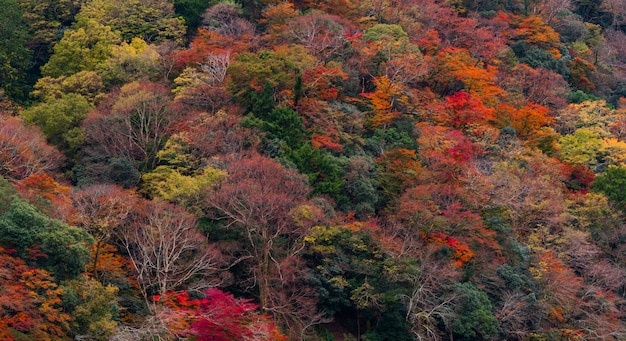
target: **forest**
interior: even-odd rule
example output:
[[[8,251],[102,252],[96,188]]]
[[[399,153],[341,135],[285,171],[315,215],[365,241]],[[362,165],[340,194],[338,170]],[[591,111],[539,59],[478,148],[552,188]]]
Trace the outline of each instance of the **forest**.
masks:
[[[210,341],[246,340],[309,341],[511,340],[515,341],[626,340],[626,1],[619,0],[0,0],[0,340],[187,340]]]

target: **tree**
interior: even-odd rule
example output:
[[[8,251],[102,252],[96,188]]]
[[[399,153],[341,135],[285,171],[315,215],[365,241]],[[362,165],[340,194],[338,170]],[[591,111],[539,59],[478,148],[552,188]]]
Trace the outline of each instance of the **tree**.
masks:
[[[161,56],[156,46],[148,43],[140,38],[132,38],[130,42],[123,42],[119,45],[112,47],[111,56],[103,63],[96,68],[104,83],[109,87],[118,86],[135,81],[155,80],[161,71]]]
[[[0,334],[4,340],[14,340],[16,335],[23,335],[25,339],[54,340],[70,340],[68,335],[70,316],[63,311],[62,302],[63,289],[56,284],[53,277],[48,271],[26,265],[24,261],[11,255],[12,251],[0,247],[0,266],[2,270],[2,276],[0,276]]]
[[[246,243],[246,250],[253,261],[252,275],[257,286],[260,305],[262,309],[270,311],[279,308],[271,305],[271,296],[275,294],[272,282],[275,275],[280,273],[281,254],[294,254],[301,246],[302,239],[306,226],[300,226],[293,221],[290,212],[306,202],[306,197],[310,190],[304,178],[295,171],[285,169],[276,162],[258,155],[230,164],[227,180],[218,185],[215,191],[207,200],[208,207],[214,210],[213,218],[226,220],[227,226],[233,229],[240,228]]]
[[[41,267],[53,272],[57,279],[73,278],[85,270],[85,265],[89,259],[88,247],[93,241],[87,233],[75,227],[70,226],[58,220],[50,218],[37,210],[23,199],[14,194],[11,198],[10,204],[0,215],[0,243],[5,246],[13,248],[19,256],[26,259],[30,258]]]
[[[171,102],[170,91],[161,84],[148,82],[133,82],[122,87],[119,92],[112,94],[108,101],[101,103],[96,110],[89,115],[83,124],[87,152],[95,156],[105,156],[113,158],[122,158],[132,161],[135,167],[142,170],[149,170],[155,168],[157,161],[156,156],[158,152],[164,145],[167,138],[172,132],[172,128],[181,114],[180,110]]]
[[[534,15],[524,16],[510,15],[500,11],[498,19],[509,24],[512,28],[504,31],[508,38],[514,41],[522,41],[534,47],[550,53],[556,59],[560,59],[562,56],[559,50],[560,45],[559,34],[546,24],[541,17]]]
[[[68,76],[83,71],[95,71],[98,65],[102,64],[105,60],[111,56],[113,46],[120,43],[120,38],[118,33],[113,31],[110,26],[103,25],[95,20],[86,20],[76,24],[74,27],[65,31],[62,39],[54,47],[54,53],[46,64],[41,67],[41,72],[43,76],[49,76],[55,78],[62,76]]]
[[[208,245],[206,237],[196,230],[196,218],[182,208],[156,200],[144,202],[137,206],[133,213],[133,224],[125,226],[117,232],[122,244],[133,264],[139,286],[146,303],[150,303],[153,294],[163,297],[170,291],[179,290],[188,287],[201,289],[213,286],[220,282],[217,276],[221,262],[221,255],[213,246]],[[158,311],[161,307],[152,305],[154,311]]]
[[[262,17],[259,21],[262,24],[266,26],[266,34],[264,38],[265,39],[272,43],[277,43],[285,40],[285,36],[287,32],[287,26],[291,21],[293,19],[298,16],[298,11],[294,8],[294,4],[290,2],[281,2],[276,4],[271,4],[263,10]]]
[[[115,320],[116,314],[119,308],[116,301],[119,289],[117,287],[110,285],[105,286],[96,280],[85,277],[82,277],[77,279],[64,282],[61,287],[65,291],[63,296],[65,307],[70,315],[72,320],[70,322],[72,332],[76,338],[83,338],[93,340],[102,341],[109,340],[118,324]]]
[[[462,90],[481,99],[484,104],[493,106],[504,95],[504,91],[495,83],[497,70],[494,66],[480,62],[471,57],[470,53],[465,49],[455,48],[450,47],[439,50],[436,55],[435,64],[430,73],[429,81],[434,90],[438,90],[441,94],[446,95],[454,93]]]
[[[269,316],[260,314],[258,310],[258,305],[251,303],[249,299],[236,298],[231,294],[212,287],[203,292],[203,297],[192,300],[188,292],[177,292],[169,293],[165,296],[156,298],[167,308],[166,313],[170,315],[167,321],[170,332],[178,336],[191,337],[197,340],[206,341],[250,340],[269,341],[283,341],[287,338],[280,334]]]
[[[0,112],[0,174],[4,177],[11,179],[20,179],[28,176],[33,173],[48,172],[56,170],[61,164],[63,160],[62,155],[53,147],[47,144],[43,135],[37,127],[31,126],[25,126],[20,118],[7,116]]]
[[[343,49],[346,42],[344,37],[349,29],[349,23],[343,20],[339,17],[327,14],[322,14],[314,12],[309,13],[291,20],[287,25],[287,30],[290,40],[307,48],[310,53],[325,62],[335,55],[340,53]]]
[[[188,133],[183,132],[172,136],[158,155],[161,165],[157,166],[153,171],[142,176],[144,190],[152,197],[159,197],[170,202],[183,206],[195,214],[201,214],[208,191],[213,184],[226,176],[226,172],[210,167],[201,167],[201,161],[193,147]]]
[[[612,166],[607,168],[605,172],[597,175],[595,181],[592,185],[593,190],[603,193],[623,211],[626,210],[626,168],[623,166]]]
[[[234,38],[238,40],[245,37],[253,37],[255,29],[253,24],[246,20],[241,18],[242,12],[241,8],[233,3],[225,2],[221,2],[212,6],[206,10],[202,17],[202,23],[205,28],[222,36]]]
[[[45,214],[53,218],[68,222],[74,213],[69,195],[71,190],[69,186],[62,185],[46,174],[37,173],[39,174],[31,174],[27,177],[14,182],[19,194],[32,205]]]
[[[458,92],[445,98],[445,101],[442,105],[442,111],[440,115],[436,115],[434,119],[447,126],[460,130],[465,130],[477,125],[485,125],[494,118],[495,114],[493,108],[486,107],[478,96],[470,94],[466,92]]]
[[[536,135],[540,129],[554,123],[554,119],[549,114],[549,109],[543,106],[536,104],[526,104],[520,108],[516,108],[510,105],[504,103],[497,107],[495,118],[495,123],[499,128],[510,127],[514,128],[517,136],[521,139],[528,139]]]
[[[417,272],[416,268],[410,268],[415,259],[396,258],[387,246],[395,242],[385,237],[382,229],[373,222],[362,222],[355,221],[339,226],[320,225],[312,227],[306,237],[306,257],[310,265],[316,285],[320,294],[317,305],[331,317],[336,317],[336,323],[342,325],[355,336],[370,339],[388,339],[392,336],[399,340],[410,340],[409,324],[402,316],[406,307],[404,300],[408,290],[406,277]],[[342,316],[356,316],[356,321],[344,323]]]
[[[92,267],[87,269],[96,280],[102,280],[99,267],[101,264],[100,257],[105,250],[108,243],[112,242],[119,230],[130,223],[130,219],[129,215],[137,199],[132,192],[113,185],[100,184],[76,189],[72,194],[72,199],[75,212],[71,220],[72,223],[88,232],[94,239],[94,245],[91,254],[92,262],[90,263]]]
[[[21,8],[15,0],[1,0],[0,7],[4,9],[0,15],[0,41],[3,41],[0,51],[0,88],[12,98],[25,99],[24,78],[32,52],[24,46],[28,38],[28,32]]]
[[[371,93],[365,93],[361,95],[370,100],[374,111],[369,119],[371,127],[374,128],[382,127],[384,129],[397,118],[401,116],[402,112],[398,109],[408,104],[408,98],[403,92],[404,88],[402,84],[397,84],[392,82],[385,76],[381,76],[374,79],[374,83],[376,87],[376,91]]]
[[[78,94],[67,94],[58,99],[53,99],[30,108],[22,114],[26,122],[39,126],[45,135],[50,143],[56,146],[68,156],[72,156],[83,142],[83,133],[80,127],[83,120],[92,109],[92,107],[84,97]]]
[[[594,167],[598,165],[598,160],[601,148],[602,148],[602,141],[600,133],[596,130],[591,128],[580,128],[569,135],[561,136],[559,139],[560,148],[559,153],[562,159],[567,162],[576,165],[584,165]]]
[[[93,20],[118,32],[123,40],[128,42],[135,38],[140,38],[149,43],[154,42],[161,42],[172,40],[180,43],[186,30],[183,17],[175,17],[174,7],[170,1],[160,0],[141,1],[135,0],[126,0],[114,2],[103,0],[95,0],[85,3],[76,17],[78,24]]]
[[[497,322],[493,314],[491,302],[486,294],[469,281],[464,283],[456,283],[454,286],[457,298],[457,317],[451,320],[451,331],[456,335],[459,340],[471,340],[476,338],[483,339],[495,336],[497,332]]]
[[[260,138],[254,130],[243,127],[240,123],[243,119],[235,113],[220,110],[213,115],[208,113],[201,113],[190,119],[187,125],[186,131],[189,135],[189,142],[192,148],[197,152],[199,157],[203,157],[207,158],[220,155],[229,158],[237,158],[254,153],[260,142]]]
[[[610,127],[614,124],[617,118],[615,111],[609,108],[604,100],[592,101],[587,100],[580,103],[573,103],[560,110],[556,116],[557,130],[564,135],[574,133],[576,129],[585,128],[590,128],[596,131],[602,137],[608,136]]]
[[[198,340],[203,341],[219,340],[221,337],[225,340],[231,339],[246,340],[244,339],[265,340],[284,340],[287,338],[282,336],[266,316],[253,313],[259,307],[241,299],[235,299],[232,295],[224,293],[216,289],[210,289],[206,291],[207,298],[200,302],[200,310],[202,318],[192,324],[194,334],[198,335]]]
[[[523,94],[528,102],[544,106],[553,110],[557,110],[563,108],[566,104],[566,97],[570,90],[567,82],[562,75],[550,70],[541,67],[533,68],[526,64],[520,63],[514,67],[503,76],[507,77],[498,84],[508,93],[510,97],[515,94]]]
[[[183,17],[187,28],[187,35],[194,33],[198,28],[201,25],[202,15],[207,8],[214,4],[213,1],[199,0],[174,0],[173,3],[176,14],[177,14]]]
[[[418,160],[414,150],[402,148],[397,148],[383,153],[376,161],[378,168],[377,178],[386,196],[392,198],[403,192],[403,190],[414,185],[423,171],[421,164]]]
[[[94,71],[82,71],[69,76],[62,76],[55,78],[47,76],[40,78],[35,85],[31,96],[43,102],[48,103],[61,98],[69,94],[76,94],[80,95],[84,98],[92,105],[97,104],[105,95],[104,91],[105,87],[101,76]]]
[[[248,53],[241,53],[230,63],[227,73],[229,80],[227,87],[234,97],[248,110],[252,110],[257,98],[265,96],[265,92],[269,92],[270,98],[273,102],[291,101],[294,97],[293,93],[298,74],[315,66],[316,58],[308,53],[304,47],[299,45],[277,48],[273,51],[262,51],[256,54]]]
[[[75,15],[79,10],[82,4],[86,2],[85,0],[47,0],[34,2],[30,0],[16,0],[22,9],[24,20],[28,23],[29,38],[25,45],[29,49],[33,52],[33,64],[31,67],[31,72],[37,72],[41,66],[48,61],[53,50],[54,45],[62,38],[59,33],[70,26],[74,20]]]

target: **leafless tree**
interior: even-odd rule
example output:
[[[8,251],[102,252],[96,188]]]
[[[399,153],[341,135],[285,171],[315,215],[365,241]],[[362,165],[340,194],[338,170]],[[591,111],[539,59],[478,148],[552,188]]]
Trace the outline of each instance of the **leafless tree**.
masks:
[[[137,281],[147,302],[152,295],[165,295],[168,291],[180,289],[185,286],[189,289],[202,289],[219,284],[218,274],[221,262],[221,256],[218,250],[207,244],[207,238],[196,230],[196,218],[181,208],[174,205],[158,201],[149,201],[138,207],[138,211],[134,213],[134,223],[120,231],[120,239],[133,264],[137,274]]]

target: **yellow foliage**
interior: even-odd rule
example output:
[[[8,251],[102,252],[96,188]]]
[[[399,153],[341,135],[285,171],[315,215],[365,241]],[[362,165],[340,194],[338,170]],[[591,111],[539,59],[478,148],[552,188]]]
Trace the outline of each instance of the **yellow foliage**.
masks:
[[[209,167],[204,168],[199,175],[184,175],[170,166],[158,166],[155,170],[142,176],[144,183],[144,189],[152,196],[159,197],[172,202],[180,204],[193,211],[198,210],[201,203],[203,194],[207,191],[208,187],[218,181],[226,177],[227,173],[223,171]]]

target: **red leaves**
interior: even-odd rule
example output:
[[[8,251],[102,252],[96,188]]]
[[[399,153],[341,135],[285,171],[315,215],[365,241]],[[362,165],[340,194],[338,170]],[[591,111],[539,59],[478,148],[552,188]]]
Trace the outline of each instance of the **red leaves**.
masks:
[[[566,177],[564,181],[568,188],[572,191],[578,193],[583,194],[587,193],[591,184],[594,180],[594,175],[593,171],[586,166],[582,165],[578,165],[576,166],[567,164],[563,164],[563,172]]]
[[[494,118],[495,111],[493,108],[489,108],[485,106],[480,98],[475,95],[470,94],[466,92],[458,92],[445,98],[445,102],[441,106],[443,110],[435,119],[444,125],[449,126],[455,129],[466,129],[470,126],[476,124],[485,124]]]
[[[319,98],[326,101],[334,100],[338,99],[340,82],[348,79],[348,75],[339,67],[318,66],[314,68],[305,70],[302,76],[302,79],[304,87],[304,96],[311,97]]]
[[[425,241],[448,247],[453,252],[451,258],[454,259],[454,264],[459,267],[463,266],[474,257],[474,252],[472,252],[468,245],[464,243],[459,242],[455,237],[448,236],[441,232],[434,232],[424,236]]]
[[[174,311],[169,324],[170,329],[188,337],[194,337],[194,340],[205,341],[265,340],[270,341],[287,340],[276,328],[271,318],[258,312],[258,305],[251,303],[251,299],[236,298],[231,294],[212,287],[204,292],[206,297],[199,299],[191,299],[187,292],[169,293],[161,297],[156,295],[153,301],[161,303]]]

